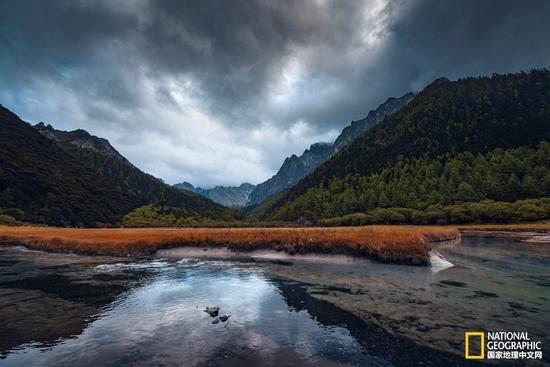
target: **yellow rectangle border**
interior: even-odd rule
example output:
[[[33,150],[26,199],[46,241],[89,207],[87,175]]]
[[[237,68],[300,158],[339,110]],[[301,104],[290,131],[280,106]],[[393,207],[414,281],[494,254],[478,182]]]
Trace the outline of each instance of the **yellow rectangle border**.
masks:
[[[465,359],[484,359],[485,357],[485,344],[484,340],[485,334],[484,332],[465,332]],[[481,354],[479,355],[470,355],[469,352],[469,338],[472,336],[479,336],[481,340]]]

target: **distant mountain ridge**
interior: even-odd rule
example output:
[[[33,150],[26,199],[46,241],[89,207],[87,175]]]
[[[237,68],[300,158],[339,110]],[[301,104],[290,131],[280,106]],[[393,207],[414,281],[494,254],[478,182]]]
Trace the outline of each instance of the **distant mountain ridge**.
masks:
[[[281,167],[276,174],[266,181],[257,185],[250,195],[246,206],[254,206],[259,204],[269,197],[292,186],[323,162],[330,158],[334,151],[332,143],[315,143],[310,146],[310,148],[305,150],[303,154],[299,156],[293,155],[285,159]]]
[[[350,125],[345,128],[337,138],[334,143],[314,143],[299,156],[293,155],[285,159],[281,167],[276,174],[266,181],[257,185],[250,195],[246,205],[251,207],[256,206],[271,196],[293,186],[317,167],[369,129],[382,121],[388,116],[397,111],[410,102],[414,97],[414,93],[410,92],[400,97],[393,97],[388,99],[374,110],[371,110],[365,118],[357,121],[353,121]]]
[[[217,203],[224,205],[224,206],[236,208],[245,206],[249,198],[250,193],[254,190],[255,186],[249,183],[244,183],[238,186],[226,187],[228,186],[217,186],[211,189],[204,189],[200,187],[196,187],[188,182],[185,182],[172,185],[176,188],[191,191],[206,197]]]
[[[388,116],[399,110],[411,101],[415,97],[414,93],[410,92],[400,97],[390,97],[385,102],[378,106],[375,110],[371,110],[365,118],[357,121],[353,121],[350,125],[343,129],[342,133],[338,136],[333,145],[335,152],[340,150],[369,129],[384,120]]]
[[[190,218],[207,218],[211,219],[232,218],[233,211],[197,194],[176,189],[141,171],[132,165],[113,148],[107,140],[92,136],[83,130],[72,132],[61,132],[43,125],[35,127],[23,121],[16,115],[0,105],[0,213],[12,213],[15,219],[26,222],[60,226],[100,226],[120,224],[124,216],[139,207],[150,204],[174,207]]]

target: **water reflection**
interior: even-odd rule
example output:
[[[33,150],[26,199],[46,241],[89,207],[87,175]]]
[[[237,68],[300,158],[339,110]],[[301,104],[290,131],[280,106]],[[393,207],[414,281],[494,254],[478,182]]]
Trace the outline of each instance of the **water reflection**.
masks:
[[[434,273],[423,267],[389,266],[385,264],[373,263],[362,267],[320,266],[316,264],[306,264],[273,270],[277,275],[312,284],[308,290],[314,297],[328,301],[397,336],[402,336],[419,344],[458,355],[464,351],[464,332],[471,330],[505,330],[528,331],[531,336],[547,345],[550,340],[550,247],[537,244],[525,244],[516,239],[465,237],[459,245],[443,246],[437,249],[456,266]],[[550,365],[550,356],[543,355],[545,365]]]
[[[457,266],[437,273],[427,268],[389,265],[376,263],[343,265],[300,263],[290,266],[242,261],[226,261],[161,258],[128,259],[47,254],[10,248],[0,248],[0,338],[1,366],[30,365],[56,366],[71,365],[183,365],[188,366],[219,365],[328,366],[351,365],[370,366],[463,365],[465,360],[456,351],[462,351],[463,328],[523,327],[531,333],[545,336],[548,324],[548,252],[534,252],[499,239],[465,239],[462,245],[445,247],[438,249]],[[201,309],[218,304],[231,317],[227,323],[211,324],[212,318]]]
[[[134,274],[121,273],[106,278],[101,274],[84,271],[91,266],[94,266],[97,261],[109,261],[109,258],[99,259],[78,257],[74,256],[46,254],[19,248],[13,249],[0,248],[0,323],[2,332],[0,334],[0,358],[6,355],[6,352],[23,344],[30,343],[39,346],[52,346],[60,339],[78,336],[97,316],[103,307],[110,304],[122,293],[140,283],[140,279]]]
[[[61,260],[37,253],[16,253],[2,249],[2,290],[9,290],[2,299],[5,306],[14,308],[13,314],[3,313],[2,326],[17,323],[3,348],[9,352],[0,363],[4,365],[114,365],[155,364],[174,365],[243,364],[279,365],[283,362],[293,365],[313,365],[317,364],[388,365],[384,360],[368,355],[361,344],[342,326],[324,326],[303,309],[288,305],[281,294],[290,290],[279,291],[283,281],[274,282],[263,275],[262,269],[253,264],[207,261],[154,261],[148,260],[120,263],[116,258],[104,264],[94,264],[92,259],[81,257],[82,263],[78,264],[73,257],[66,264],[52,263]],[[212,324],[210,316],[202,311],[205,305],[217,305],[232,316],[227,323]],[[66,328],[66,323],[78,319],[73,328]],[[44,326],[45,332],[36,333],[35,326]],[[50,322],[37,313],[45,311]],[[26,308],[29,312],[21,313],[21,308]],[[58,325],[57,329],[51,330],[51,325]],[[25,256],[30,257],[28,262],[22,260]],[[26,323],[20,318],[25,318],[31,323]]]

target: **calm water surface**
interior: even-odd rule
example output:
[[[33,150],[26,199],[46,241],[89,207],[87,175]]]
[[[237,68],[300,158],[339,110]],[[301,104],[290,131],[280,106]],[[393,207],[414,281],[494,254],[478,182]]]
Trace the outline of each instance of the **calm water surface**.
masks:
[[[492,327],[523,328],[542,339],[547,347],[550,327],[550,252],[548,246],[523,244],[509,239],[465,238],[460,246],[442,246],[439,251],[456,266],[436,273],[428,268],[396,266],[368,262],[346,265],[317,264],[296,262],[292,266],[262,262],[183,259],[167,254],[153,258],[129,259],[48,254],[17,248],[0,248],[0,366],[128,366],[153,365],[216,366],[269,365],[276,366],[345,365],[368,366],[464,365],[464,360],[446,349],[461,348],[461,340],[455,340],[462,327]],[[212,318],[201,310],[210,305],[220,305],[222,314],[230,314],[229,322],[212,324]],[[433,334],[434,340],[450,339],[450,343],[440,345],[425,338]],[[341,301],[345,311],[328,302],[332,296]],[[372,322],[354,307],[377,316]]]

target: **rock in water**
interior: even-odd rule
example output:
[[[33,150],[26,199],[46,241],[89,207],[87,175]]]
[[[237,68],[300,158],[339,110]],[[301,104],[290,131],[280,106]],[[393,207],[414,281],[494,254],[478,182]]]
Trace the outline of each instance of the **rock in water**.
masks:
[[[219,317],[219,319],[220,321],[225,322],[228,320],[231,315],[228,315],[226,314]]]
[[[207,308],[203,311],[207,313],[212,317],[214,317],[218,316],[219,310],[220,308],[217,306],[214,306],[210,307],[205,307]]]
[[[220,319],[218,318],[214,318],[216,319],[212,320],[212,324],[216,324],[219,323]]]

